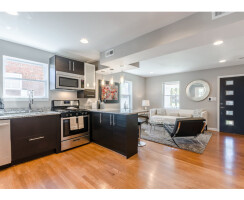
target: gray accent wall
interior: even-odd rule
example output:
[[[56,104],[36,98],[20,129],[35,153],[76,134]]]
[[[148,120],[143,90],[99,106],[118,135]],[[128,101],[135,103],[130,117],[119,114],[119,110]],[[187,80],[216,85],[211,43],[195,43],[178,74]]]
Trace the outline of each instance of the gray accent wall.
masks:
[[[244,65],[238,65],[240,66],[235,66],[220,68],[212,69],[197,71],[182,73],[167,75],[146,78],[146,98],[150,100],[151,108],[158,108],[163,107],[163,99],[162,86],[163,82],[178,81],[180,82],[180,109],[198,109],[203,108],[208,111],[208,127],[213,128],[217,128],[217,104],[218,98],[216,102],[210,102],[206,99],[200,102],[195,102],[189,99],[186,95],[185,90],[188,84],[192,81],[200,79],[200,80],[204,80],[209,83],[210,87],[210,92],[209,97],[217,97],[218,84],[217,83],[218,76],[234,75],[239,74],[244,74]]]
[[[2,89],[3,81],[2,76],[3,68],[3,55],[34,61],[49,64],[49,58],[55,54],[49,52],[30,47],[10,42],[2,40],[0,40],[0,97],[1,99],[2,95]],[[125,79],[133,82],[133,108],[137,109],[140,108],[141,102],[145,95],[145,78],[134,75],[124,73],[126,74]],[[34,101],[33,108],[50,108],[51,104],[51,100],[66,100],[64,99],[72,100],[77,99],[77,93],[73,91],[49,91],[49,101]],[[5,108],[28,108],[28,101],[5,101]],[[98,96],[98,91],[97,89],[97,94],[95,99],[79,99],[82,108],[91,106],[91,103],[97,100]],[[119,108],[119,104],[106,104],[104,108]],[[114,75],[114,80],[118,82],[120,77],[120,73]],[[98,84],[98,80],[102,78],[100,75],[95,76]],[[107,80],[110,80],[110,76],[103,77]],[[98,89],[98,85],[97,88]]]

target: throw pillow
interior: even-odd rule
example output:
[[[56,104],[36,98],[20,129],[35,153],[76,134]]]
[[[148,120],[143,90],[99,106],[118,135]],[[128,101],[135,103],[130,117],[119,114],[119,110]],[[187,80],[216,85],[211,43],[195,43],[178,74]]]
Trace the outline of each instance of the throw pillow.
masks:
[[[195,109],[193,113],[193,117],[197,118],[200,117],[201,117],[201,112],[204,110],[202,109]]]

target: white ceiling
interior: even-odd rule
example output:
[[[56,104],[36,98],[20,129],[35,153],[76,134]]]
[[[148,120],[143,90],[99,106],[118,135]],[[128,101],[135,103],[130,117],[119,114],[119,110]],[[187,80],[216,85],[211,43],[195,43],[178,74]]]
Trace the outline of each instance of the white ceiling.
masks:
[[[129,70],[128,73],[135,74],[140,76],[147,77],[169,74],[200,70],[214,68],[230,66],[235,65],[244,64],[244,41],[244,37],[234,38],[235,39],[224,40],[223,44],[218,46],[214,46],[211,42],[210,44],[186,50],[173,53],[143,61],[140,62],[140,68],[136,69]],[[217,61],[224,59],[227,61],[224,63],[220,63]],[[239,59],[242,57],[243,59]]]
[[[13,16],[2,12],[0,14],[0,39],[11,41],[66,56],[86,61],[93,60],[98,60],[100,52],[101,52],[152,31],[155,30],[184,18],[192,14],[193,13],[175,12],[142,12],[121,13],[117,12],[111,13],[105,12],[95,13],[55,12],[41,12],[21,13],[17,16]],[[81,38],[87,38],[90,42],[87,44],[82,44],[79,42]]]

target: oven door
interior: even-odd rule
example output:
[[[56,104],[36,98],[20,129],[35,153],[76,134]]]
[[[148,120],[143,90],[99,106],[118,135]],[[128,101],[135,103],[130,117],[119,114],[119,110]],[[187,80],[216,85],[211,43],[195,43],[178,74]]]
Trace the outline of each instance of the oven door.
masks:
[[[81,89],[82,81],[81,81],[83,77],[81,75],[77,75],[68,73],[60,72],[57,71],[56,74],[56,88],[59,89],[66,89],[75,90],[79,90]]]
[[[61,118],[61,139],[62,141],[67,140],[78,137],[82,136],[86,136],[89,135],[90,130],[89,125],[89,115],[85,115],[84,118],[84,127],[83,129],[71,130],[70,129],[70,118]],[[77,119],[78,121],[78,116]]]

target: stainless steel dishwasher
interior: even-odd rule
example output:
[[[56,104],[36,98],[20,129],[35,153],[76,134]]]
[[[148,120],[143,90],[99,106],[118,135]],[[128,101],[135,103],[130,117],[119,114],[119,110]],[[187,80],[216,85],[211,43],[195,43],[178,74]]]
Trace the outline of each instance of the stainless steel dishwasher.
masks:
[[[10,131],[10,120],[0,120],[0,166],[3,166],[11,163],[11,148]]]

